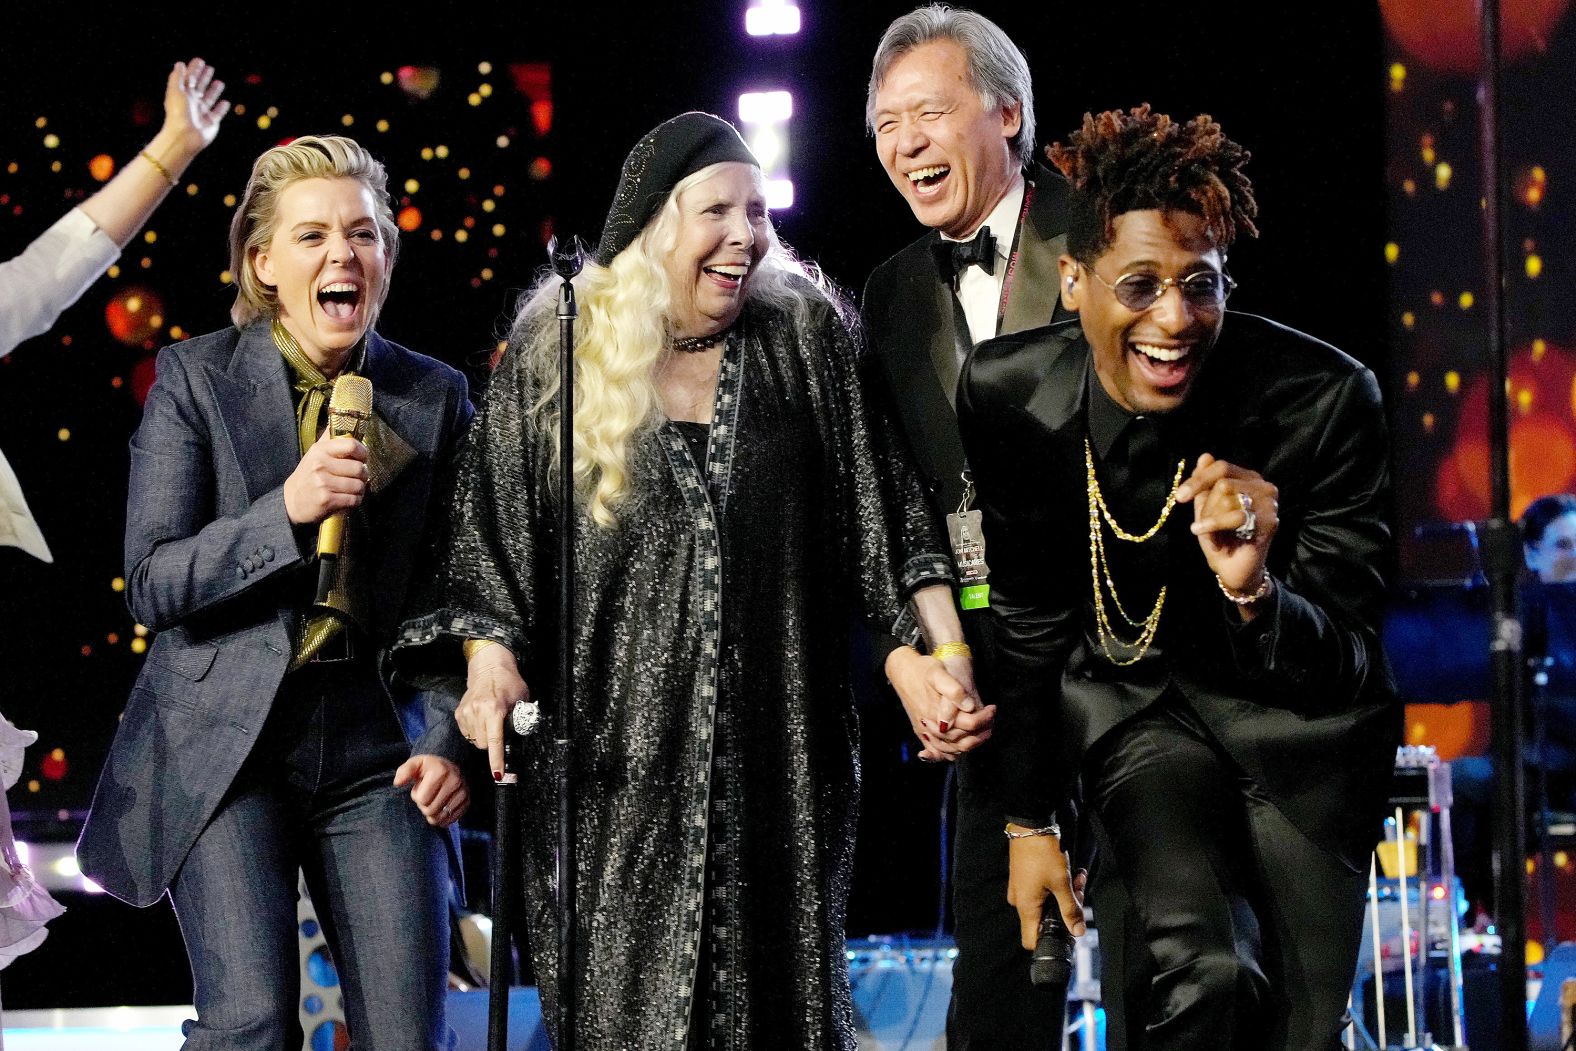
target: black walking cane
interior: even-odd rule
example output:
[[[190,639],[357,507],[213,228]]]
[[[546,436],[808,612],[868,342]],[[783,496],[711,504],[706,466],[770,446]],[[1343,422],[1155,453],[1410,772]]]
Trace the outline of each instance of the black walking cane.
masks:
[[[578,311],[572,279],[583,269],[584,253],[579,237],[572,237],[561,248],[556,237],[547,246],[553,269],[562,282],[558,312],[560,341],[559,372],[560,441],[559,598],[558,618],[559,694],[554,731],[553,751],[557,784],[558,819],[555,876],[557,915],[558,1051],[573,1051],[575,987],[575,844],[571,771],[573,712],[573,642],[574,582],[573,367],[574,326]],[[511,933],[511,894],[518,881],[518,811],[515,737],[528,736],[538,721],[537,706],[521,699],[513,709],[505,735],[505,762],[495,799],[494,909],[489,997],[489,1051],[507,1051],[508,999]]]
[[[489,972],[488,1051],[507,1051],[508,1001],[512,975],[512,899],[518,880],[518,775],[514,769],[515,749],[513,739],[507,727],[504,736],[505,761],[502,777],[496,782],[492,877],[492,928]]]

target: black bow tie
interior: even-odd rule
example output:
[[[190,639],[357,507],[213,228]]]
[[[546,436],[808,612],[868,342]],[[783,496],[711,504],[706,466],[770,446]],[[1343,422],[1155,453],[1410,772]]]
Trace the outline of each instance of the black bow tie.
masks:
[[[941,240],[931,246],[942,277],[956,285],[958,279],[969,265],[978,265],[988,274],[993,274],[996,260],[996,241],[988,227],[982,227],[973,239],[968,241],[955,241]]]

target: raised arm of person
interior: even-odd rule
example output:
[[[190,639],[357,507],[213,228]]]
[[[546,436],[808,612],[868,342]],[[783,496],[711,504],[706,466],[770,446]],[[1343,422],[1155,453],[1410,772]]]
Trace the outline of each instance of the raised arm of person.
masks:
[[[56,222],[20,255],[0,264],[0,358],[25,340],[46,332],[64,310],[73,304],[110,265],[155,210],[197,154],[211,142],[230,103],[220,98],[224,86],[200,58],[175,65],[166,84],[164,125],[146,147],[99,192]]]
[[[158,133],[106,186],[78,207],[119,247],[124,248],[175,185],[197,155],[215,139],[220,122],[231,104],[221,98],[225,85],[201,58],[194,58],[188,63],[176,63],[168,76],[164,99],[165,119]]]

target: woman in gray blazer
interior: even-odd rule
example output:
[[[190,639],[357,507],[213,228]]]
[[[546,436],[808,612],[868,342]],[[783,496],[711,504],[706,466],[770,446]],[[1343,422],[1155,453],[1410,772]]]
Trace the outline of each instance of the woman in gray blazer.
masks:
[[[351,139],[307,136],[262,154],[236,211],[230,241],[235,326],[164,349],[131,452],[125,576],[132,613],[157,635],[125,710],[78,849],[83,869],[115,896],[143,907],[170,893],[192,964],[198,1018],[185,1026],[188,1050],[299,1047],[298,870],[302,871],[340,973],[347,1022],[357,1046],[428,1051],[449,1045],[442,1002],[447,954],[444,831],[468,806],[453,721],[396,705],[377,671],[380,650],[391,637],[431,501],[432,472],[448,455],[471,416],[464,380],[455,370],[383,339],[373,330],[398,248],[383,166]],[[325,430],[331,393],[350,374],[371,381],[371,413],[354,438]],[[319,525],[345,515],[342,554],[320,578]]]

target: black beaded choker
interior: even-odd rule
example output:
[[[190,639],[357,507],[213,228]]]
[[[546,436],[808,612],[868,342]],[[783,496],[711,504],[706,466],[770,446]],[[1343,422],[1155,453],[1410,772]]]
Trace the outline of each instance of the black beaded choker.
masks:
[[[671,340],[670,345],[673,350],[682,353],[697,353],[708,350],[724,342],[728,334],[728,329],[704,336],[680,338]]]

